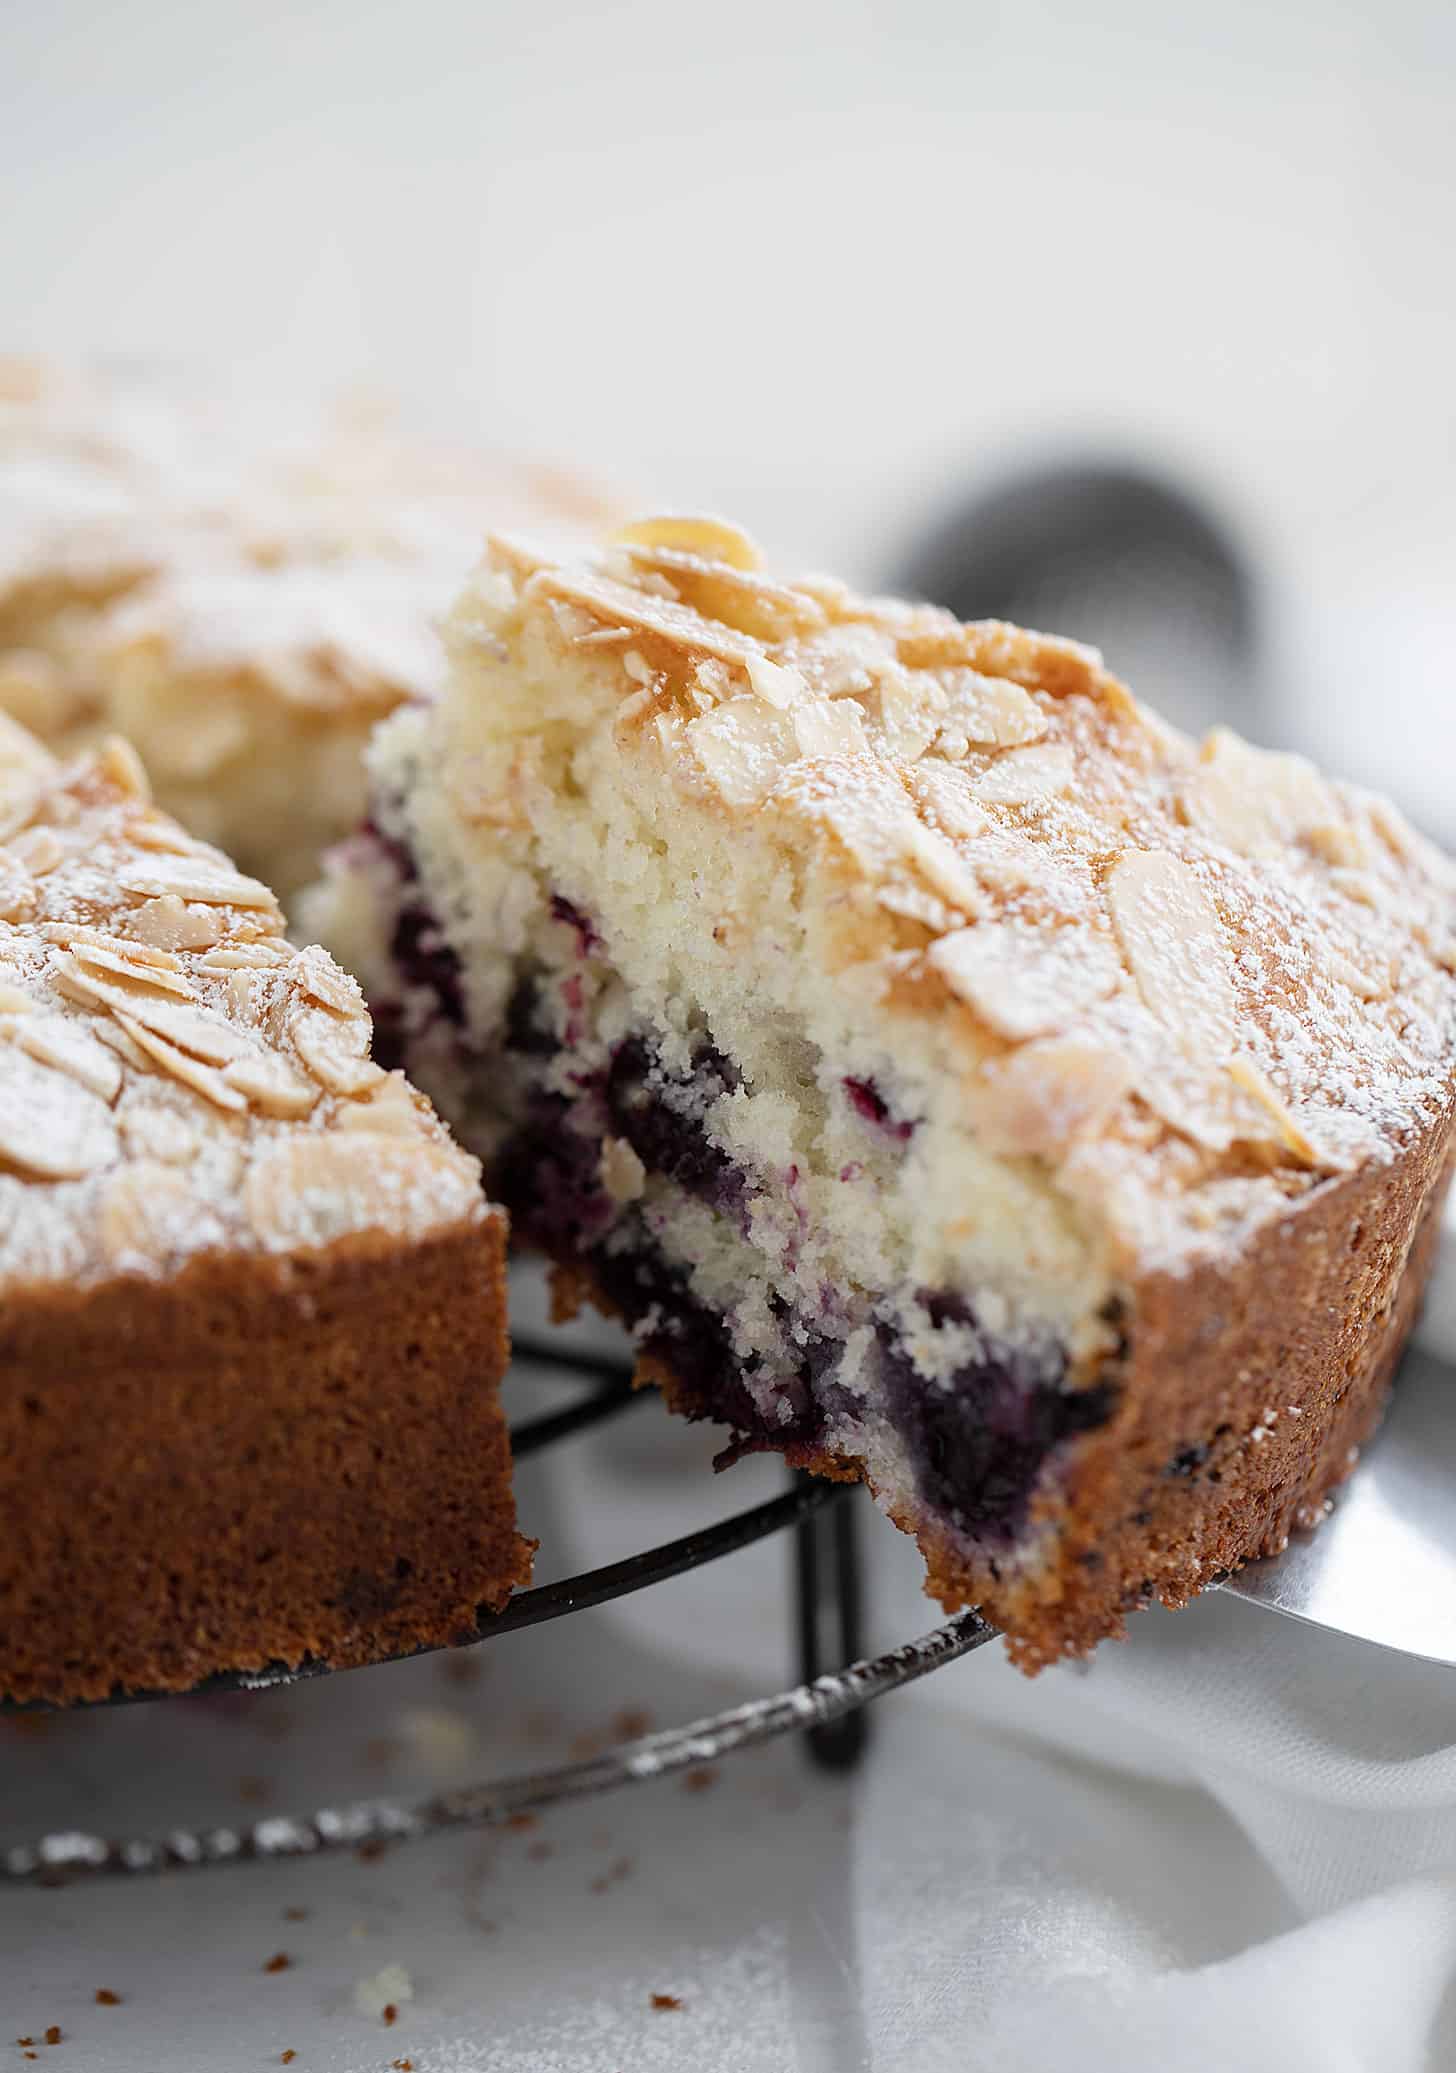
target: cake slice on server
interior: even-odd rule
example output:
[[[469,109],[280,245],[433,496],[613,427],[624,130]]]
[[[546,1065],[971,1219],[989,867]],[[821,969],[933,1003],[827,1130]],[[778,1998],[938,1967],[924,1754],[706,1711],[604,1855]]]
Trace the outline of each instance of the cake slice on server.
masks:
[[[498,1383],[504,1367],[504,1218],[484,1201],[477,1162],[456,1148],[422,1096],[369,1059],[370,1023],[357,987],[320,949],[289,946],[272,893],[151,807],[139,760],[120,740],[68,766],[0,717],[0,1507],[0,1701],[61,1703],[194,1685],[214,1673],[317,1661],[340,1667],[460,1637],[528,1575],[530,1547],[517,1535]]]
[[[1453,1117],[1452,871],[1388,806],[1220,732],[1197,748],[1140,706],[1087,649],[997,623],[963,625],[933,608],[859,599],[831,580],[773,581],[733,527],[680,518],[639,524],[599,557],[570,567],[498,541],[453,618],[454,680],[437,708],[396,714],[375,736],[370,829],[335,855],[311,913],[365,980],[381,1032],[483,1159],[519,1233],[561,1263],[561,1287],[622,1315],[673,1405],[821,1472],[858,1475],[923,1549],[935,1597],[983,1607],[1027,1668],[1088,1648],[1151,1598],[1172,1604],[1316,1518],[1376,1419],[1431,1258]]]

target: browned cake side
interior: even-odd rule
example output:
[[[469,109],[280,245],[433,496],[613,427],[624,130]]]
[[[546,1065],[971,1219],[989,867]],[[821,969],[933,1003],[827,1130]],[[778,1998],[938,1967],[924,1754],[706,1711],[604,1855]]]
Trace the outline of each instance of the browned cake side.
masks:
[[[1212,1262],[1144,1283],[1120,1376],[1124,1388],[1118,1413],[1075,1455],[1064,1490],[1044,1496],[1034,1516],[1057,1525],[1055,1564],[1004,1586],[991,1564],[974,1567],[924,1536],[929,1592],[951,1610],[973,1603],[1009,1631],[1012,1658],[1030,1670],[1124,1630],[1124,1614],[1151,1601],[1179,1607],[1215,1577],[1283,1549],[1292,1530],[1315,1526],[1377,1423],[1431,1270],[1449,1179],[1450,1114],[1410,1148],[1392,1170],[1361,1172],[1331,1183],[1261,1235],[1260,1247],[1228,1269]]]
[[[185,1690],[215,1672],[319,1658],[337,1667],[458,1640],[529,1575],[529,1548],[514,1531],[508,1441],[497,1392],[506,1360],[503,1219],[494,1217],[399,1247],[373,1236],[351,1239],[309,1258],[201,1257],[168,1284],[127,1277],[81,1292],[53,1291],[8,1308],[0,1329],[0,1503],[7,1526],[0,1548],[0,1674],[9,1700],[62,1703],[103,1698],[115,1690]]]

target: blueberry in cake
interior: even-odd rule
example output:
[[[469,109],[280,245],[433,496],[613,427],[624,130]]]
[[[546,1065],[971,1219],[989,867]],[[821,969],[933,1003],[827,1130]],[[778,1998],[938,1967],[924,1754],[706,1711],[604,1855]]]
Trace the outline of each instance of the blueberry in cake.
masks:
[[[1376,1418],[1431,1258],[1453,1116],[1453,873],[1389,806],[1220,730],[1198,747],[1141,707],[1088,649],[998,623],[962,624],[936,609],[858,598],[833,580],[773,581],[743,534],[709,520],[645,521],[578,566],[497,540],[452,619],[453,681],[437,706],[397,713],[374,738],[368,828],[334,855],[311,915],[364,980],[382,1037],[481,1156],[519,1235],[559,1262],[564,1295],[588,1294],[636,1333],[641,1368],[680,1410],[729,1425],[733,1444],[870,1483],[883,1510],[918,1539],[938,1599],[983,1607],[1027,1668],[1088,1648],[1151,1598],[1172,1605],[1317,1517]]]
[[[407,437],[386,411],[237,394],[184,381],[20,361],[0,361],[0,708],[64,752],[116,730],[139,748],[162,805],[287,897],[316,873],[320,849],[357,826],[364,804],[361,752],[373,723],[403,701],[433,696],[444,670],[438,624],[480,552],[483,512],[564,538],[591,535],[605,520],[601,496],[569,477]]]
[[[68,767],[0,716],[0,1511],[0,1701],[66,1703],[134,1690],[188,1688],[213,1673],[318,1659],[340,1667],[459,1636],[527,1576],[529,1550],[515,1530],[508,1441],[496,1394],[504,1360],[504,1219],[482,1196],[478,1164],[453,1145],[423,1097],[369,1059],[370,1023],[357,987],[319,948],[291,949],[272,893],[152,808],[136,754],[118,739]]]

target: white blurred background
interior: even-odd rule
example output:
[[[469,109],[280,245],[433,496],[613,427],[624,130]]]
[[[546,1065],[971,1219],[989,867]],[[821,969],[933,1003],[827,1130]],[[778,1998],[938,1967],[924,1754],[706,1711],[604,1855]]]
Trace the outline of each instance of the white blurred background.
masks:
[[[269,384],[363,381],[402,392],[414,410],[511,448],[569,459],[649,497],[732,512],[789,556],[876,582],[916,569],[918,543],[987,481],[1063,452],[1148,463],[1210,503],[1257,579],[1261,612],[1247,675],[1263,702],[1251,731],[1308,746],[1347,773],[1393,787],[1434,831],[1456,834],[1456,447],[1456,10],[1445,0],[1168,7],[1165,0],[1104,0],[1095,8],[1004,0],[738,0],[734,7],[427,0],[400,5],[12,0],[0,12],[0,336],[6,347],[224,361]]]

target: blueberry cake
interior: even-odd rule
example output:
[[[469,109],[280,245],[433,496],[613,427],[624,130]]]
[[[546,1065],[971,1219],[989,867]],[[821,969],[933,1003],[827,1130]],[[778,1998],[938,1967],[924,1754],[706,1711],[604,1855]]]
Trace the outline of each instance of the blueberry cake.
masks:
[[[923,1550],[933,1596],[984,1608],[1027,1669],[1089,1648],[1147,1600],[1173,1604],[1317,1518],[1376,1418],[1431,1259],[1453,1115],[1453,872],[1386,804],[1219,730],[1198,747],[1140,706],[1087,648],[999,623],[962,624],[933,608],[860,598],[832,580],[775,581],[733,527],[687,518],[644,522],[580,565],[497,540],[452,619],[453,681],[436,707],[397,713],[374,738],[368,827],[332,856],[312,916],[364,980],[381,1036],[481,1157],[519,1235],[557,1261],[563,1300],[585,1295],[624,1319],[673,1406],[731,1428],[729,1453],[770,1448],[815,1471],[863,1479]]]
[[[444,667],[437,625],[481,550],[483,512],[571,536],[599,528],[604,506],[594,491],[561,476],[408,439],[378,407],[323,409],[147,377],[0,361],[0,708],[64,751],[114,729],[138,746],[162,804],[287,897],[316,872],[319,849],[356,826],[363,809],[362,747],[374,722],[403,701],[434,695]]]
[[[290,948],[271,892],[154,809],[135,752],[118,740],[67,766],[0,716],[0,1513],[0,1701],[63,1703],[193,1685],[214,1673],[319,1659],[340,1667],[459,1636],[526,1577],[529,1551],[515,1530],[508,1441],[497,1398],[504,1362],[504,1219],[482,1196],[478,1164],[453,1145],[423,1097],[369,1059],[370,1023],[357,987],[319,948]]]

